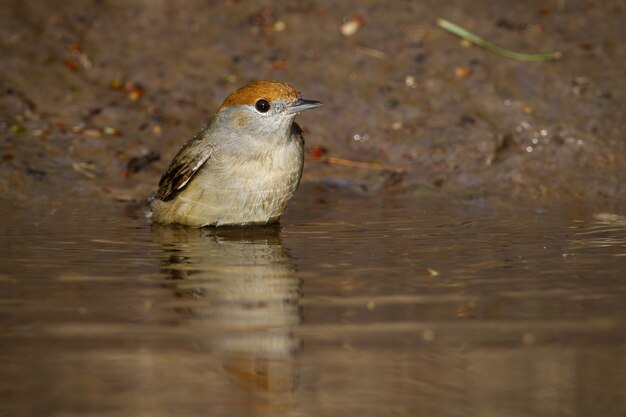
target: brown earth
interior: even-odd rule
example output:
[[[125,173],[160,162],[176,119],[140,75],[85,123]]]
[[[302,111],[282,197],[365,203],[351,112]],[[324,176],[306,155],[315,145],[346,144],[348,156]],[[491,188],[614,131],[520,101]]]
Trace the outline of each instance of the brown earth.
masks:
[[[589,200],[623,201],[626,194],[625,95],[625,1],[533,1],[513,5],[507,2],[422,1],[418,2],[242,1],[26,1],[5,1],[0,13],[0,189],[5,198],[54,200],[72,196],[129,200],[148,198],[177,148],[209,120],[228,92],[252,79],[281,79],[295,86],[308,98],[323,101],[326,106],[299,118],[306,131],[308,156],[303,181],[373,193],[441,194],[464,198],[488,198],[504,201],[568,197]],[[520,62],[508,60],[476,47],[470,47],[435,25],[443,17],[511,50],[529,52],[562,51],[563,59],[551,62]],[[325,156],[370,163],[369,168],[357,168],[323,162]],[[357,30],[350,37],[341,33],[343,22],[351,22]]]

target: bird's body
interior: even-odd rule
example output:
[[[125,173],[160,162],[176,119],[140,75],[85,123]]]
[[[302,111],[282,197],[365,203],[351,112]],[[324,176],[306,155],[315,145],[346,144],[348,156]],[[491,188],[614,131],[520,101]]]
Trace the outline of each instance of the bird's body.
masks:
[[[319,106],[318,102],[302,100],[294,89],[285,84],[273,81],[260,81],[248,85],[232,93],[226,100],[209,125],[182,147],[159,182],[159,188],[151,203],[151,216],[153,221],[164,224],[176,223],[192,227],[234,225],[268,224],[278,220],[298,186],[302,172],[303,164],[304,140],[302,130],[293,120],[299,111]]]

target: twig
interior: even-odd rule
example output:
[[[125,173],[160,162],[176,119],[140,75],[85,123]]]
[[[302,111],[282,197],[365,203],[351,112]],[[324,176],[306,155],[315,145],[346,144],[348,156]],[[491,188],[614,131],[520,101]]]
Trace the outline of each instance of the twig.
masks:
[[[379,59],[384,60],[388,59],[388,54],[382,51],[371,48],[363,47],[359,47],[358,50],[365,55],[375,58]]]
[[[380,164],[381,163],[369,162],[364,162],[329,156],[330,157],[321,157],[315,160],[321,162],[336,165],[347,166],[357,168],[380,170],[402,173],[406,171],[406,169],[398,167]]]
[[[562,54],[558,51],[544,54],[526,54],[513,52],[500,47],[448,21],[443,19],[438,19],[437,24],[442,28],[474,44],[506,58],[521,61],[547,61],[561,58]]]
[[[93,179],[97,176],[95,172],[96,166],[95,164],[84,162],[73,162],[72,164],[72,168],[78,173],[86,177],[86,178]]]

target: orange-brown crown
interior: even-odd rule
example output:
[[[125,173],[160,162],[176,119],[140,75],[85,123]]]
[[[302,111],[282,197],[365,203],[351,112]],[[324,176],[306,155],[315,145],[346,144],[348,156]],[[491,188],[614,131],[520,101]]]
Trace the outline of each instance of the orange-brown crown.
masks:
[[[254,81],[232,92],[223,102],[222,106],[245,105],[252,105],[260,99],[264,99],[270,102],[277,100],[297,100],[300,96],[297,90],[285,83],[272,80],[261,80],[259,81]]]

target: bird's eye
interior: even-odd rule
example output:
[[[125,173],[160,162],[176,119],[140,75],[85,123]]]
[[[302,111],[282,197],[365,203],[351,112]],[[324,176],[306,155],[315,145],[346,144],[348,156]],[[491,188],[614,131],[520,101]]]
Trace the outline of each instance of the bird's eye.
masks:
[[[267,100],[261,99],[255,103],[255,107],[259,112],[264,113],[268,112],[270,109],[270,104]]]

